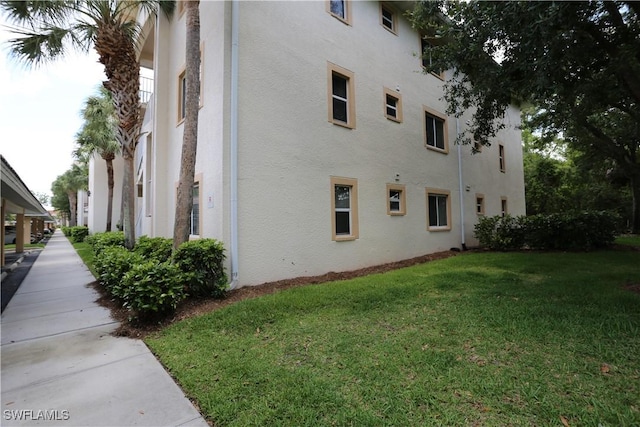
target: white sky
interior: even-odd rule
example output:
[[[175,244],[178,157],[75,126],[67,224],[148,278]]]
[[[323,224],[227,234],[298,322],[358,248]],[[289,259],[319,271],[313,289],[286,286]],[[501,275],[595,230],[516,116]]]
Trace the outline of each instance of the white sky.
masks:
[[[9,56],[7,40],[14,37],[5,26],[4,16],[0,15],[0,152],[32,192],[51,194],[51,185],[56,178],[70,168],[73,162],[72,152],[74,148],[75,135],[82,125],[80,113],[86,98],[96,93],[102,81],[105,80],[103,68],[94,52],[88,55],[74,53],[62,59],[34,70],[19,64]]]

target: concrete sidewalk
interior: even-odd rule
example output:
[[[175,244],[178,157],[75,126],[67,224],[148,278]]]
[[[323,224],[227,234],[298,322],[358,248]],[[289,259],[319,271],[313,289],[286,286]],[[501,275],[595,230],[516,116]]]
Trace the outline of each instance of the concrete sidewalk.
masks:
[[[1,320],[1,377],[2,425],[99,426],[209,426],[142,341],[110,336],[118,325],[110,316],[109,311],[95,303],[99,295],[87,285],[95,280],[64,235],[58,230],[41,253],[3,313]]]

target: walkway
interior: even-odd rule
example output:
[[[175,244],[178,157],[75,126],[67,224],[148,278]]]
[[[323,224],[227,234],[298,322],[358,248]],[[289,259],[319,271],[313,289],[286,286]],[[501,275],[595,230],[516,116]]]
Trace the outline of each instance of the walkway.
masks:
[[[142,341],[110,336],[118,325],[110,316],[109,311],[94,302],[99,296],[88,284],[95,281],[65,236],[58,230],[35,261],[31,269],[3,313],[1,319],[1,385],[2,425],[99,426],[208,426],[205,421]]]

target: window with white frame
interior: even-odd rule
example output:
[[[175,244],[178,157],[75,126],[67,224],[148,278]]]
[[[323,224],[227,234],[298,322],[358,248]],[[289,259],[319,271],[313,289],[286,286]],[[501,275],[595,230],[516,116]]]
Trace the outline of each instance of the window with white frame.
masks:
[[[432,64],[432,59],[431,50],[432,44],[426,40],[425,36],[420,36],[421,48],[421,63],[424,68],[429,68]],[[431,74],[437,77],[442,80],[444,79],[444,71],[432,71]]]
[[[484,195],[482,194],[476,194],[476,214],[479,215],[484,215],[485,213],[484,199]]]
[[[393,34],[397,34],[397,22],[396,13],[388,6],[383,3],[380,3],[380,22],[382,26]]]
[[[355,114],[354,74],[348,70],[328,62],[328,92],[329,122],[334,124],[353,129],[356,123]]]
[[[386,188],[387,192],[387,214],[392,216],[399,215],[406,215],[406,200],[405,185],[397,184],[387,184]]]
[[[505,217],[508,213],[508,207],[507,198],[505,197],[501,197],[501,216]]]
[[[425,142],[426,147],[432,149],[446,153],[448,153],[448,135],[446,118],[438,113],[423,106],[424,110]]]
[[[399,123],[403,121],[402,114],[402,109],[401,94],[388,88],[384,88],[384,98],[385,102],[384,106],[385,110],[385,117],[391,120]]]
[[[505,152],[504,145],[500,144],[499,147],[499,167],[501,172],[505,172],[506,170],[505,157]]]
[[[195,182],[193,188],[192,193],[193,201],[193,205],[190,217],[190,235],[200,235],[200,186],[199,182]]]
[[[350,240],[354,240],[359,237],[358,220],[357,180],[350,178],[331,177],[332,215],[332,240],[337,241]]]
[[[427,197],[427,229],[430,231],[445,231],[451,229],[450,204],[450,192],[445,190],[433,189],[426,189]]]
[[[333,16],[346,24],[350,24],[350,0],[327,0],[327,11]]]

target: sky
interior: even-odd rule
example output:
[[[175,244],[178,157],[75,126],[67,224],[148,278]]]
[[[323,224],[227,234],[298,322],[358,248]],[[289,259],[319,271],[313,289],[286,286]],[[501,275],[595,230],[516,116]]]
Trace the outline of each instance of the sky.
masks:
[[[89,54],[73,53],[55,62],[33,69],[25,67],[10,57],[7,40],[14,37],[8,30],[4,16],[0,15],[0,152],[19,176],[32,193],[47,193],[51,198],[51,185],[56,178],[72,166],[75,135],[83,124],[80,113],[87,98],[95,94],[105,77],[102,65],[98,63],[98,57],[93,51]]]

